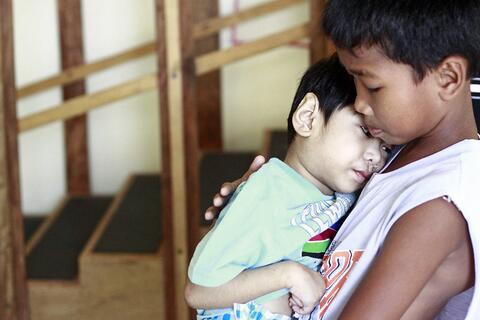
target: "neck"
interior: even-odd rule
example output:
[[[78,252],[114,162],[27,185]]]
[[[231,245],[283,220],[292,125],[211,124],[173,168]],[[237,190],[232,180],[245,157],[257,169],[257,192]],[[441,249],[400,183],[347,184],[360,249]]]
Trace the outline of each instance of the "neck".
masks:
[[[314,185],[325,195],[333,195],[334,191],[325,185],[321,182],[314,176],[310,172],[307,165],[302,161],[301,151],[295,142],[292,142],[288,149],[284,162],[306,179]]]

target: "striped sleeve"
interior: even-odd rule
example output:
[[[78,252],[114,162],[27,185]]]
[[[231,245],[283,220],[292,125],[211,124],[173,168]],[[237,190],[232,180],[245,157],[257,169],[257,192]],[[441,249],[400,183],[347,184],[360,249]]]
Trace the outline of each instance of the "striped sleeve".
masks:
[[[472,78],[471,83],[471,92],[473,108],[475,119],[479,133],[480,133],[480,76],[477,76]]]
[[[475,100],[480,100],[480,76],[478,77],[473,77],[471,81],[471,88],[472,98]]]

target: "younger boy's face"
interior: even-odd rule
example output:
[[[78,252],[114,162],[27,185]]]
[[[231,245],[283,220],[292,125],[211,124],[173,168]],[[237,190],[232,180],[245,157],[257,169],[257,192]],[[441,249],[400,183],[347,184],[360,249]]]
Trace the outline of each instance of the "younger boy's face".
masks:
[[[325,186],[329,192],[337,191],[347,193],[359,190],[367,181],[372,173],[379,171],[384,165],[388,155],[389,147],[379,139],[372,137],[364,126],[361,115],[356,112],[353,107],[349,106],[333,112],[327,124],[322,124],[317,132],[304,142],[301,153],[302,161],[308,172],[317,180],[313,182],[325,193]]]
[[[354,48],[353,52],[343,49],[338,50],[339,58],[349,73],[353,75],[357,92],[357,96],[354,106],[355,110],[363,115],[364,121],[373,137],[377,137],[392,145],[404,144],[421,136],[429,134],[440,120],[440,113],[435,110],[437,95],[435,89],[434,76],[429,72],[422,81],[416,81],[414,70],[408,65],[394,62],[386,57],[376,46],[367,48],[363,47]]]

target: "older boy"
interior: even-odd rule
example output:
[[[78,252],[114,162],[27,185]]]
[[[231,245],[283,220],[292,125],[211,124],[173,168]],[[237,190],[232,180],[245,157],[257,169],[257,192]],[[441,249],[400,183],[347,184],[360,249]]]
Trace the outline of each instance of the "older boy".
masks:
[[[197,285],[208,287],[213,291],[247,269],[257,268],[284,260],[296,261],[317,272],[321,259],[336,230],[336,226],[355,200],[355,195],[351,193],[360,189],[372,173],[383,167],[389,149],[378,139],[372,137],[363,125],[360,115],[355,112],[351,105],[355,96],[354,83],[335,55],[329,59],[322,60],[310,67],[302,78],[293,102],[288,121],[290,143],[284,163],[274,157],[236,191],[231,201],[224,209],[215,226],[197,247],[189,268],[189,279]],[[230,317],[237,319],[270,319],[290,319],[292,311],[289,305],[289,291],[284,289],[256,299],[246,304],[241,300],[225,309],[199,310],[197,319],[222,319]],[[193,289],[186,296],[189,302],[201,301],[203,297]]]
[[[475,275],[480,269],[478,184],[480,180],[480,145],[475,124],[469,87],[471,75],[480,73],[480,31],[478,27],[480,12],[480,2],[476,0],[449,1],[387,0],[330,0],[327,5],[324,24],[327,33],[335,43],[342,63],[354,77],[357,93],[355,109],[362,114],[371,134],[393,144],[403,144],[404,147],[385,171],[374,176],[364,189],[354,209],[338,233],[324,260],[322,272],[327,285],[327,290],[319,306],[311,316],[316,319],[431,319],[442,309],[449,299],[474,285]],[[465,319],[480,319],[480,290],[476,284],[469,292],[469,308]],[[243,284],[231,281],[231,285]]]

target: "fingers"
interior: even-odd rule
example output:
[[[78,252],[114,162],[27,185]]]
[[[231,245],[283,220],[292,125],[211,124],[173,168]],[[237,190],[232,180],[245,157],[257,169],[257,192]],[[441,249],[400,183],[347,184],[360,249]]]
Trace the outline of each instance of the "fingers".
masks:
[[[257,155],[252,162],[249,168],[245,174],[242,177],[240,182],[245,181],[250,175],[258,170],[265,162],[266,161],[264,156],[260,155]]]
[[[291,305],[291,308],[294,313],[299,314],[304,314],[301,312],[301,308],[299,306],[295,305]]]
[[[291,295],[291,296],[289,299],[289,304],[291,308],[295,313],[300,314],[305,314],[304,307],[302,301],[297,297],[293,295]]]
[[[292,305],[295,305],[299,307],[303,307],[303,304],[301,300],[296,296],[292,294],[289,299],[290,302],[291,300]]]
[[[216,207],[214,206],[208,207],[204,214],[204,216],[205,220],[209,221],[215,219],[218,215],[220,210]]]
[[[215,203],[215,198],[220,197],[220,198],[222,202],[220,205],[223,205],[223,198],[229,196],[238,186],[241,182],[237,182],[242,179],[239,179],[232,182],[227,182],[223,184],[222,185],[220,189],[220,193],[216,195],[216,196],[214,199],[214,205],[218,206]]]
[[[214,219],[217,218],[221,210],[227,201],[231,193],[235,190],[232,184],[233,183],[228,182],[223,184],[220,190],[220,193],[218,193],[214,196],[213,201],[213,206],[211,206],[205,211],[204,216],[205,220],[209,221]]]
[[[260,155],[257,155],[252,162],[250,166],[249,170],[254,172],[258,170],[265,162],[266,161],[264,156]]]

